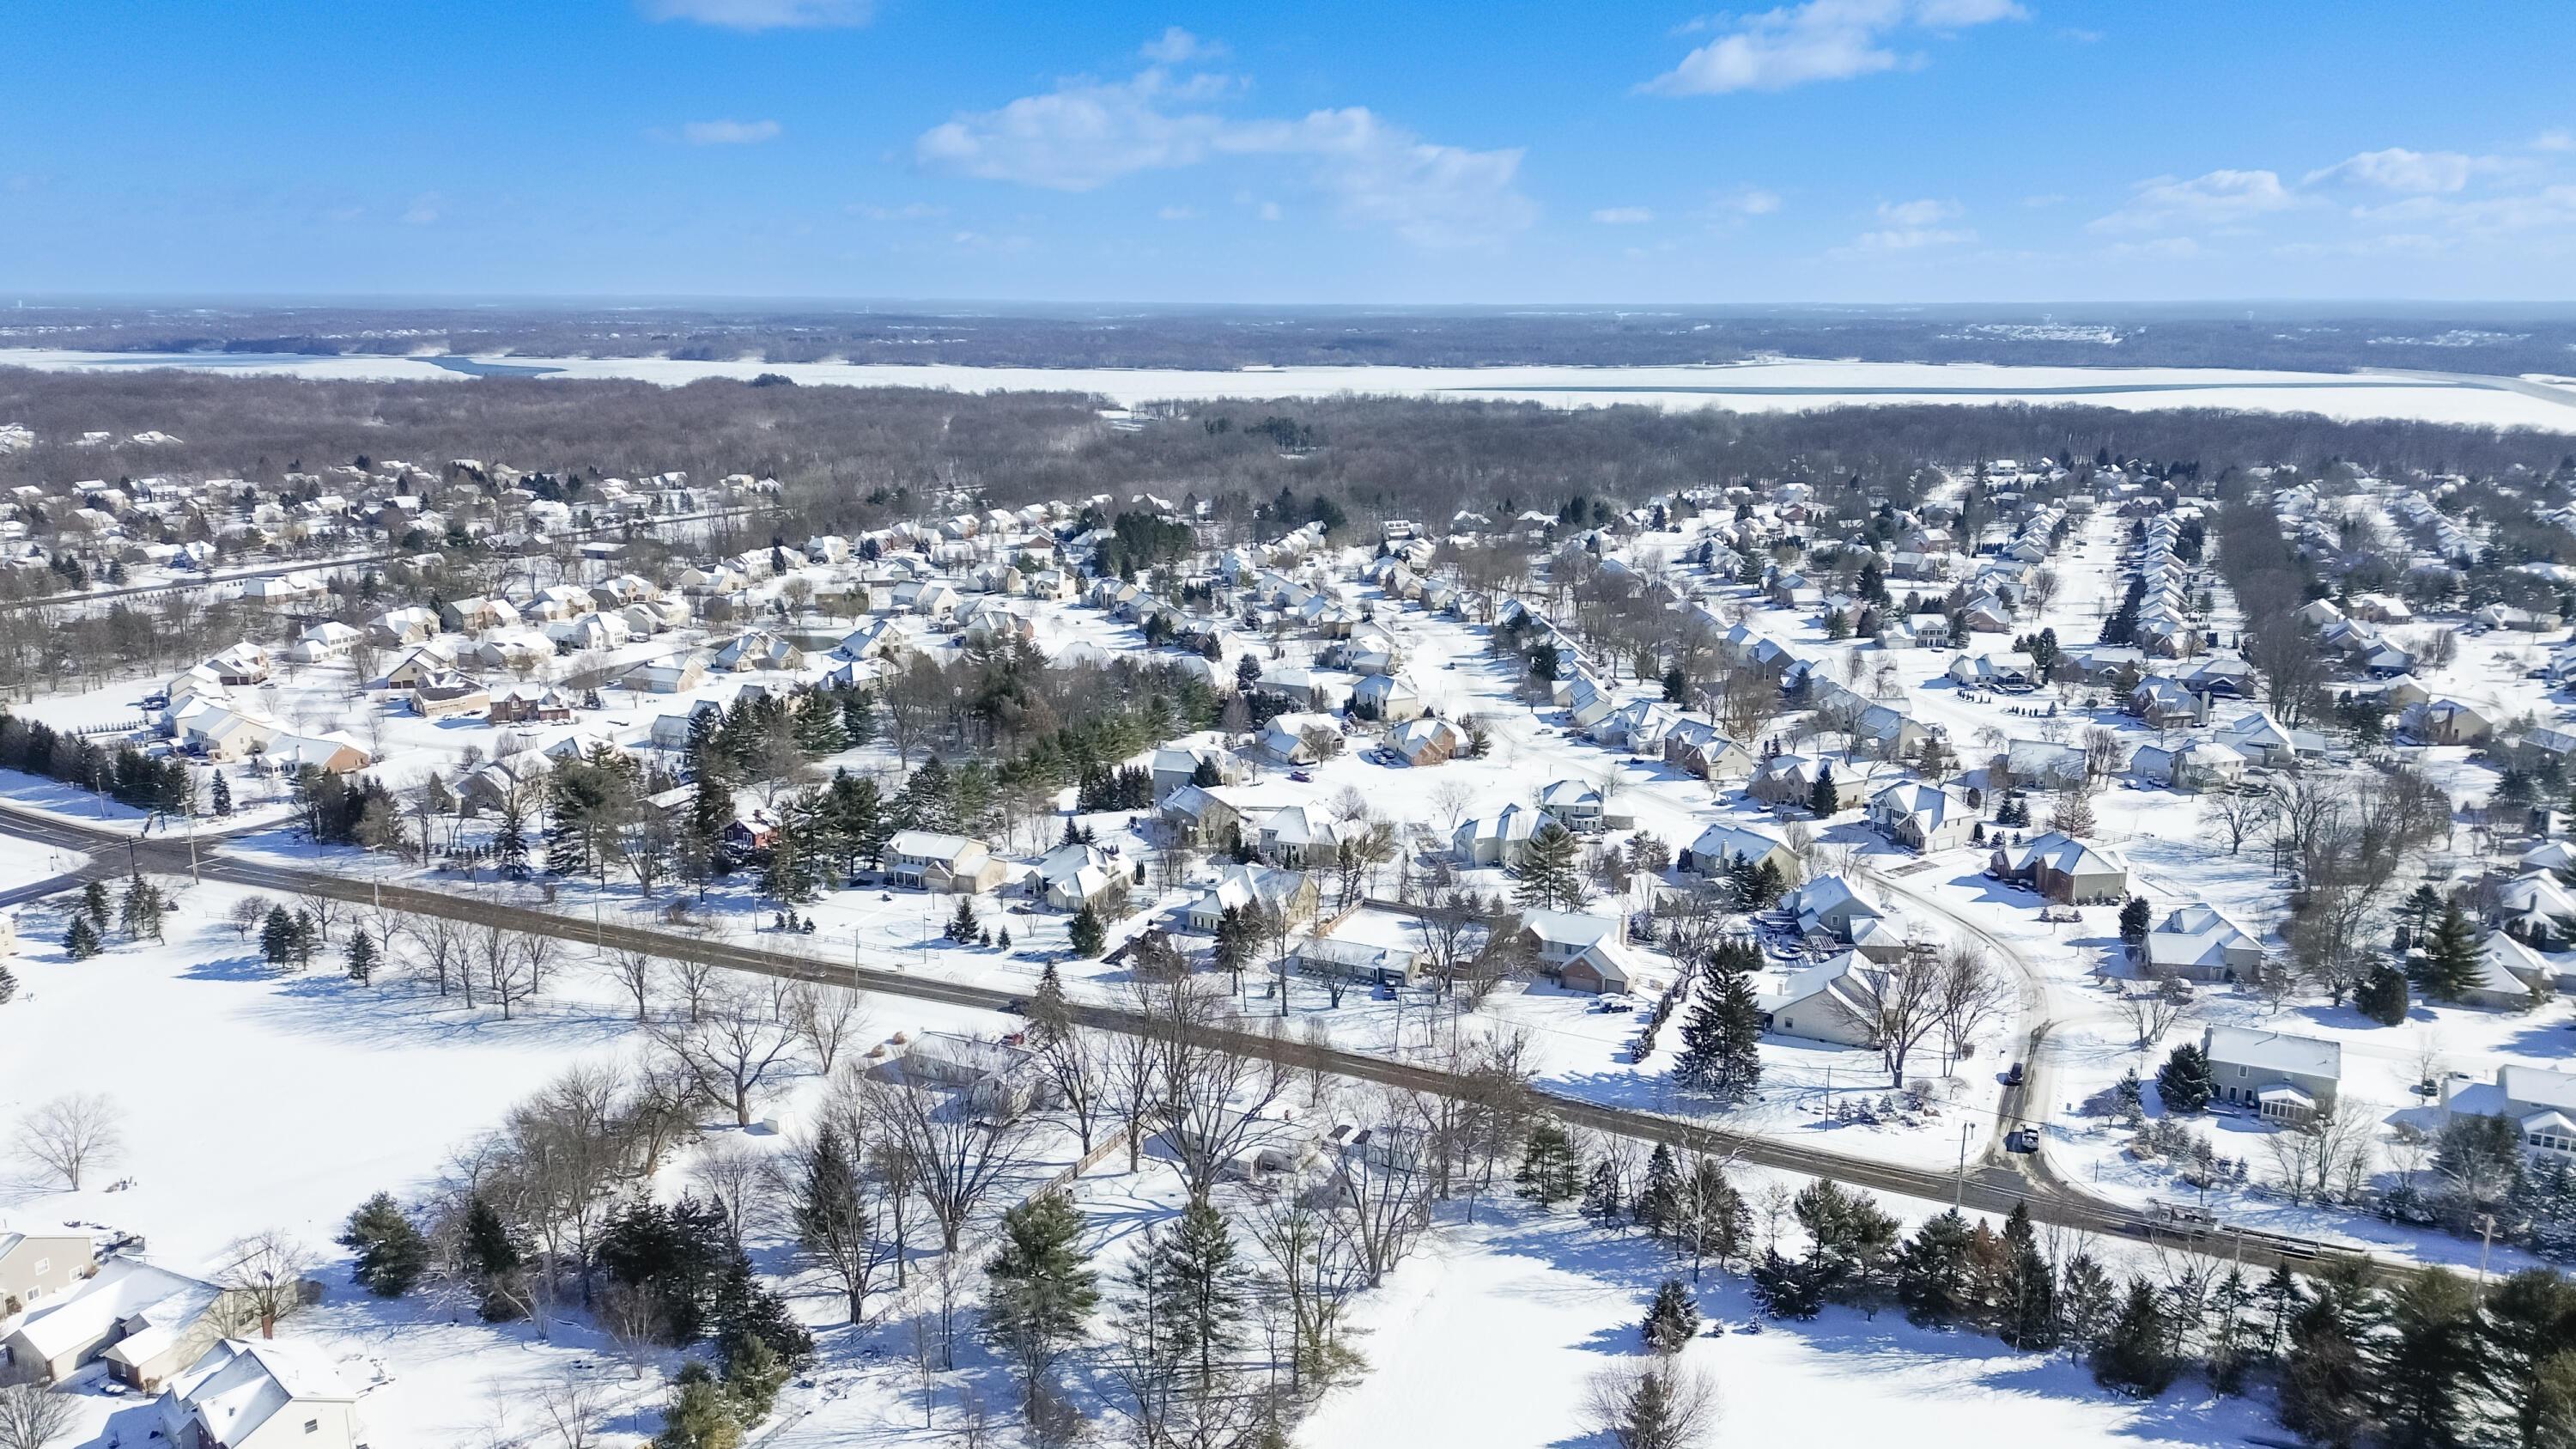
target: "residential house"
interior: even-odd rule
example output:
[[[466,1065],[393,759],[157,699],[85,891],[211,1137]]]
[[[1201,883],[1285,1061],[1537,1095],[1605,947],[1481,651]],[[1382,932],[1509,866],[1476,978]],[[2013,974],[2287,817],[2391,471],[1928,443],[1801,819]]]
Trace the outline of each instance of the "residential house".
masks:
[[[2463,1082],[2459,1078],[2444,1077],[2441,1089],[2444,1116],[2491,1116],[2503,1118],[2515,1126],[2525,1155],[2534,1160],[2576,1167],[2576,1074],[2547,1068],[2509,1065],[2498,1067],[2493,1084]]]
[[[1604,826],[1605,804],[1600,788],[1588,782],[1575,779],[1561,779],[1542,786],[1537,801],[1542,810],[1578,833],[1598,832]]]
[[[574,717],[576,705],[572,696],[557,688],[539,685],[519,685],[505,690],[492,697],[488,719],[495,724],[542,723],[568,722]]]
[[[1663,738],[1663,757],[1666,764],[1712,782],[1748,778],[1757,767],[1752,751],[1726,737],[1711,721],[1686,714],[1675,721]]]
[[[1220,745],[1206,742],[1181,742],[1155,749],[1150,762],[1154,798],[1159,804],[1182,786],[1197,783],[1220,785],[1239,783],[1250,774],[1248,764]]]
[[[170,1379],[157,1404],[158,1439],[170,1449],[364,1449],[364,1435],[356,1409],[357,1394],[332,1364],[310,1345],[294,1341],[222,1339],[208,1347],[188,1368]]]
[[[1452,845],[1461,860],[1469,866],[1499,866],[1516,869],[1529,838],[1546,825],[1556,823],[1547,813],[1532,806],[1514,803],[1493,814],[1465,821],[1453,833]]]
[[[2182,793],[2197,793],[2235,788],[2242,781],[2248,762],[2244,755],[2210,741],[2199,741],[2176,747],[2142,746],[2133,753],[2128,771],[2140,779],[2169,786]]]
[[[1430,717],[1407,720],[1389,732],[1385,741],[1386,748],[1393,750],[1411,766],[1419,768],[1445,762],[1467,748],[1471,739],[1464,730],[1446,720]]]
[[[1260,736],[1260,747],[1282,763],[1292,766],[1311,765],[1340,752],[1344,740],[1338,723],[1330,714],[1292,712],[1273,717]]]
[[[1257,906],[1278,909],[1292,925],[1313,919],[1321,894],[1314,880],[1304,873],[1272,866],[1238,864],[1227,867],[1185,910],[1185,921],[1192,932],[1213,935],[1226,909],[1241,911]]]
[[[941,894],[973,895],[990,892],[1003,883],[1008,867],[981,842],[964,836],[921,830],[905,830],[892,835],[885,848],[891,874],[896,884]]]
[[[618,675],[617,685],[636,692],[667,694],[683,693],[702,687],[707,679],[707,666],[702,656],[694,651],[673,658],[640,662]]]
[[[2151,977],[2174,977],[2203,982],[2248,980],[2266,955],[2256,934],[2220,909],[2201,903],[2175,908],[2149,932],[2142,944],[2131,948],[2131,955]]]
[[[2471,745],[2485,742],[2495,731],[2497,714],[2493,706],[2480,706],[2456,699],[2442,698],[2406,707],[2400,715],[2401,727],[2414,738],[2433,745]]]
[[[1569,989],[1599,993],[1625,993],[1635,981],[1621,941],[1622,923],[1618,916],[1576,912],[1534,910],[1523,913],[1520,923],[1536,948],[1539,970]]]
[[[1765,758],[1754,771],[1746,787],[1747,793],[1756,799],[1772,805],[1806,805],[1812,797],[1815,783],[1827,767],[1816,758],[1794,753],[1782,753]]]
[[[1354,714],[1391,722],[1415,719],[1427,713],[1427,707],[1409,680],[1398,674],[1371,674],[1360,679],[1351,692],[1351,703]]]
[[[1072,913],[1113,893],[1126,880],[1125,874],[1101,846],[1077,842],[1058,846],[1039,859],[1026,877],[1027,894],[1050,909]]]
[[[2006,753],[2006,769],[2015,784],[2053,790],[2077,789],[2083,786],[2089,776],[2085,750],[2078,745],[2023,739],[2009,741]]]
[[[1795,880],[1798,870],[1797,858],[1784,841],[1765,832],[1719,820],[1708,825],[1683,852],[1678,867],[1713,876],[1725,872],[1734,861],[1743,860],[1757,870],[1764,864],[1771,865],[1784,885]]]
[[[105,1359],[114,1378],[149,1392],[221,1338],[219,1307],[239,1311],[240,1298],[215,1285],[132,1258],[111,1258],[82,1284],[35,1307],[0,1344],[0,1381],[55,1383],[93,1362]]]
[[[2255,1028],[2213,1025],[2205,1029],[2202,1045],[2218,1100],[2252,1109],[2266,1119],[2293,1124],[2332,1109],[2339,1088],[2341,1048],[2336,1042]]]
[[[32,1233],[0,1231],[0,1322],[10,1319],[64,1293],[95,1270],[94,1239],[86,1232],[56,1230]]]
[[[1868,822],[1882,835],[1901,846],[1926,854],[1968,844],[1980,821],[1961,791],[1921,781],[1908,781],[1892,785],[1871,797],[1867,809]]]
[[[1766,1017],[1766,1029],[1776,1034],[1847,1047],[1868,1048],[1878,1044],[1878,1003],[1875,972],[1856,952],[1844,952],[1820,963],[1779,975],[1756,993],[1756,1006]]]
[[[447,673],[424,678],[413,684],[406,703],[413,714],[422,718],[435,719],[464,714],[486,712],[491,706],[490,696],[482,684],[461,674]]]
[[[2053,830],[2016,845],[1998,846],[1991,857],[1991,869],[1996,876],[2019,883],[2048,899],[2067,904],[2120,903],[2128,896],[2127,863],[2113,850]]]
[[[1861,898],[1841,876],[1826,875],[1800,885],[1784,895],[1779,908],[1797,922],[1800,933],[1810,936],[1824,934],[1851,942],[1867,924],[1886,920],[1885,914]]]
[[[1035,1051],[1029,1047],[947,1032],[925,1031],[904,1045],[901,1054],[888,1062],[906,1083],[956,1091],[980,1113],[1013,1118],[1047,1100],[1046,1078]]]

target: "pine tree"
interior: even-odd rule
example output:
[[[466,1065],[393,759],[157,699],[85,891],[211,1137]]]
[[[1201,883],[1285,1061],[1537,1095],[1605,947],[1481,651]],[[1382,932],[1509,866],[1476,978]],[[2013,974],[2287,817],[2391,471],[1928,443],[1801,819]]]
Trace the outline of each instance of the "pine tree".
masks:
[[[1820,763],[1816,780],[1811,787],[1808,802],[1811,813],[1818,819],[1826,819],[1837,813],[1840,807],[1839,792],[1829,764]]]
[[[2076,1350],[2089,1353],[2108,1334],[2117,1302],[2117,1288],[2092,1255],[2079,1250],[2068,1260],[2062,1275],[2060,1288],[2062,1339]]]
[[[2484,1378],[2510,1428],[2505,1439],[2524,1447],[2554,1441],[2543,1438],[2549,1406],[2542,1381],[2552,1363],[2567,1361],[2570,1342],[2576,1342],[2576,1284],[2552,1269],[2536,1268],[2516,1272],[2491,1293],[2486,1304],[2484,1334],[2488,1361]],[[2576,1417],[2559,1417],[2553,1426],[2561,1432],[2576,1425]]]
[[[2414,980],[2425,996],[2442,1001],[2456,1001],[2476,986],[2481,976],[2482,946],[2475,927],[2456,901],[2450,901],[2432,927],[2414,963]]]
[[[1143,1291],[1150,1296],[1152,1311],[1173,1366],[1194,1387],[1194,1401],[1202,1404],[1216,1391],[1223,1366],[1245,1345],[1252,1300],[1250,1281],[1222,1212],[1210,1206],[1189,1206],[1169,1229],[1151,1236],[1144,1254]]]
[[[2386,1443],[2399,1449],[2461,1449],[2473,1415],[2479,1381],[2486,1366],[2478,1327],[2479,1311],[2468,1282],[2447,1269],[2432,1266],[2413,1273],[2390,1295],[2390,1338],[2376,1373],[2378,1405]]]
[[[956,908],[945,932],[947,939],[962,944],[973,944],[980,926],[971,897],[962,895],[957,898]]]
[[[1662,1357],[1677,1356],[1698,1332],[1701,1316],[1687,1288],[1678,1279],[1666,1279],[1658,1286],[1640,1330],[1643,1345],[1649,1352]]]
[[[1026,1014],[1029,1024],[1028,1042],[1034,1048],[1043,1051],[1070,1037],[1075,1029],[1064,987],[1056,964],[1051,958],[1043,967],[1039,983],[1026,1004]]]
[[[2215,1090],[2209,1062],[2199,1045],[2187,1042],[2175,1047],[2156,1075],[2161,1100],[2168,1111],[2190,1113],[2205,1109]]]
[[[1531,1125],[1515,1180],[1520,1196],[1549,1207],[1574,1197],[1581,1190],[1583,1175],[1582,1160],[1566,1130],[1552,1118],[1540,1117]]]
[[[845,1291],[850,1324],[860,1324],[877,1240],[876,1217],[849,1147],[838,1129],[827,1122],[817,1134],[812,1149],[806,1155],[793,1212],[798,1244],[831,1269]]]
[[[14,998],[18,984],[14,975],[4,963],[0,963],[0,1006],[8,1005]]]
[[[1744,972],[1713,968],[1703,974],[1690,1017],[1680,1029],[1684,1047],[1675,1065],[1676,1079],[1686,1088],[1704,1092],[1723,1103],[1738,1103],[1755,1095],[1763,1069],[1758,1048],[1762,1028],[1759,1007]]]
[[[377,961],[377,952],[371,937],[363,928],[351,932],[345,951],[348,977],[364,985],[371,984]]]
[[[1928,1327],[1955,1323],[1966,1317],[1972,1303],[1968,1271],[1970,1230],[1963,1216],[1954,1208],[1927,1219],[1898,1252],[1896,1294],[1910,1321]]]
[[[1516,902],[1525,907],[1547,910],[1569,910],[1582,906],[1586,891],[1577,862],[1578,844],[1575,836],[1561,824],[1552,820],[1539,827],[1523,845],[1518,867],[1519,877],[1515,892]]]
[[[1685,705],[1688,701],[1688,688],[1687,677],[1677,663],[1668,668],[1662,677],[1662,698],[1665,702]]]
[[[64,947],[67,958],[76,962],[90,959],[100,954],[103,948],[102,939],[98,928],[87,914],[77,914],[72,917],[65,936]]]
[[[2318,1276],[2291,1316],[2279,1381],[2279,1414],[2283,1425],[2313,1443],[2340,1449],[2359,1444],[2373,1432],[2372,1391],[2376,1376],[2369,1349],[2383,1309],[2360,1264],[2339,1260]]]
[[[2057,1345],[2061,1332],[2056,1271],[2040,1247],[2025,1203],[2017,1203],[2005,1226],[2001,1241],[2007,1258],[2006,1271],[1989,1307],[1997,1326],[1997,1336],[2009,1346],[2026,1351],[2043,1351]]]
[[[764,895],[788,905],[812,902],[818,893],[813,857],[805,837],[805,828],[801,820],[782,823],[772,840],[768,861],[761,874],[760,889]]]
[[[2151,922],[2151,907],[2144,897],[2131,896],[2123,906],[2118,917],[2118,928],[2120,939],[2133,945],[2142,944],[2148,935]]]
[[[353,1212],[337,1242],[353,1250],[356,1259],[351,1277],[378,1297],[400,1297],[426,1273],[430,1259],[430,1243],[389,1194],[379,1192]]]
[[[229,817],[233,810],[233,795],[227,779],[221,770],[217,769],[211,775],[211,812],[218,817]]]
[[[674,1380],[673,1398],[663,1411],[663,1428],[653,1441],[657,1449],[736,1449],[741,1441],[742,1427],[731,1395],[703,1361],[692,1359],[685,1363]]]
[[[120,929],[133,941],[148,936],[156,940],[161,939],[165,900],[157,886],[136,876],[131,878],[119,904]]]
[[[2137,1399],[2159,1396],[2174,1380],[2180,1368],[2168,1344],[2169,1322],[2154,1288],[2142,1278],[2132,1278],[2125,1301],[2102,1341],[2095,1346],[2089,1359],[2096,1381],[2105,1387]]]
[[[1593,1166],[1586,1182],[1578,1210],[1581,1216],[1603,1229],[1614,1226],[1625,1211],[1616,1163],[1606,1156]],[[0,991],[0,1003],[5,1003],[6,993]]]
[[[479,1194],[469,1202],[462,1243],[462,1256],[481,1297],[479,1313],[487,1321],[504,1321],[522,1316],[525,1311],[516,1300],[515,1284],[524,1257],[498,1212]]]
[[[1095,909],[1087,901],[1070,923],[1068,929],[1069,944],[1077,957],[1085,959],[1096,959],[1102,952],[1105,942],[1105,929]]]
[[[2411,1007],[2408,978],[2404,972],[2385,960],[2380,960],[2355,990],[2354,1000],[2356,1007],[2367,1017],[2385,1026],[2397,1026],[2404,1022]]]
[[[2256,1301],[2256,1289],[2246,1281],[2241,1268],[2231,1265],[2211,1291],[2208,1305],[2216,1321],[2208,1337],[2204,1358],[2212,1387],[2222,1394],[2241,1394],[2252,1355],[2249,1348],[2256,1328],[2248,1319],[2248,1311]]]
[[[95,928],[104,931],[109,924],[111,908],[109,894],[103,880],[93,879],[85,884],[83,891],[83,910]]]
[[[986,1335],[1019,1366],[1030,1405],[1037,1403],[1045,1375],[1065,1349],[1079,1338],[1099,1296],[1094,1276],[1078,1246],[1083,1217],[1068,1196],[1059,1192],[1045,1194],[1006,1210],[1002,1220],[1004,1244],[986,1268],[989,1284],[985,1320]]]
[[[1661,1240],[1677,1218],[1680,1206],[1680,1183],[1677,1165],[1669,1145],[1658,1142],[1651,1152],[1640,1192],[1632,1213],[1633,1218],[1653,1236]]]

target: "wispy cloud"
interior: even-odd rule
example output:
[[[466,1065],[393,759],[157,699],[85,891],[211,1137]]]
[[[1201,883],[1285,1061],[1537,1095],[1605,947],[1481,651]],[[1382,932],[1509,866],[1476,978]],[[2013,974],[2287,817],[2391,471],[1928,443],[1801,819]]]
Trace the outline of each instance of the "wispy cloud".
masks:
[[[1978,239],[1975,230],[1942,226],[1964,214],[1964,208],[1954,201],[1932,198],[1878,204],[1875,212],[1883,227],[1861,234],[1845,253],[1878,253],[1912,251],[1968,243]]]
[[[751,32],[776,29],[853,27],[867,24],[873,18],[873,0],[639,0],[639,9],[654,21],[682,21]]]
[[[426,226],[434,223],[440,218],[443,201],[438,192],[424,192],[415,197],[411,204],[401,215],[400,219],[404,224],[414,226]]]
[[[1238,118],[1214,107],[1240,87],[1228,77],[1204,73],[1181,76],[1156,65],[1124,81],[1068,80],[1050,92],[1017,99],[995,110],[963,114],[924,133],[915,143],[916,160],[929,169],[1073,193],[1092,190],[1134,173],[1219,163],[1247,167],[1282,161],[1295,163],[1308,183],[1333,199],[1337,213],[1350,224],[1385,227],[1412,243],[1431,248],[1488,245],[1531,224],[1536,208],[1517,188],[1521,149],[1476,150],[1435,143],[1362,107],[1319,110],[1295,118]]]
[[[921,202],[915,202],[893,207],[873,204],[853,203],[845,209],[851,213],[871,221],[886,222],[901,222],[931,220],[946,216],[949,208]]]
[[[1177,222],[1197,219],[1201,214],[1196,208],[1184,205],[1165,205],[1156,212],[1157,219],[1166,222]]]
[[[1654,213],[1646,207],[1625,206],[1596,209],[1591,214],[1591,220],[1597,224],[1619,226],[1648,224],[1654,220]]]
[[[765,119],[753,121],[718,119],[685,123],[680,130],[680,140],[694,146],[746,145],[771,141],[783,133],[778,121]]]
[[[2028,15],[2015,0],[1807,0],[1743,18],[1715,39],[1691,51],[1672,70],[1644,84],[1643,89],[1665,95],[1704,95],[1746,91],[1779,91],[1819,81],[1842,80],[1924,64],[1921,55],[1898,50],[1895,41],[1911,32],[1946,33]]]
[[[2474,157],[2455,152],[2421,152],[2400,147],[2359,153],[2335,165],[2310,172],[2303,180],[2303,186],[2341,185],[2413,194],[2455,193],[2464,189],[2474,174],[2497,169],[2498,163],[2491,158]]]
[[[2097,233],[2237,225],[2253,218],[2298,207],[2303,202],[2272,170],[2218,169],[2190,179],[2162,175],[2136,184],[2126,205],[2088,224]]]
[[[1168,28],[1162,35],[1140,47],[1139,53],[1143,58],[1160,65],[1175,66],[1224,58],[1230,51],[1224,43],[1197,36],[1176,24]]]
[[[2561,128],[2544,131],[2534,138],[2530,144],[2531,149],[2546,152],[2561,152],[2576,151],[2576,132]]]

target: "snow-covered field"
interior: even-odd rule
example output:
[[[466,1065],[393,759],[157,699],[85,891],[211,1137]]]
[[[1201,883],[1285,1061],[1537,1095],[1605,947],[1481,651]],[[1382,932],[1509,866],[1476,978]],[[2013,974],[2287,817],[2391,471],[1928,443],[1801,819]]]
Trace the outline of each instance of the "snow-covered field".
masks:
[[[493,356],[472,362],[565,377],[632,378],[673,385],[711,377],[741,380],[776,372],[808,384],[933,387],[963,391],[1077,391],[1103,394],[1125,405],[1164,399],[1266,398],[1350,393],[1468,397],[1586,406],[1632,404],[1776,412],[1855,404],[2069,402],[2137,410],[2186,407],[2317,413],[2341,419],[2394,418],[2484,426],[2576,431],[2576,391],[2537,381],[2436,374],[2330,374],[2211,368],[2096,368],[1869,362],[1798,359],[1701,366],[1428,368],[1303,366],[1233,370],[1061,369],[1023,367]],[[349,380],[435,380],[468,376],[423,357],[89,352],[53,349],[0,349],[0,364],[55,370],[118,370],[169,367]]]

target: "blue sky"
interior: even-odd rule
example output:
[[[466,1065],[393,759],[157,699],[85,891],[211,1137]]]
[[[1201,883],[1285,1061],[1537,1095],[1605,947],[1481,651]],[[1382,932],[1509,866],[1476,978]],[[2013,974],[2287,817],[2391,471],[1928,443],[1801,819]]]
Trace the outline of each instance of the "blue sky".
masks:
[[[438,4],[15,0],[0,105],[0,286],[18,293],[797,296],[1264,303],[1832,302],[2287,298],[2569,299],[2576,252],[2576,6],[2458,0],[2439,6],[2295,0],[1836,0],[1718,13],[1681,5],[977,3],[925,0],[457,0]]]

